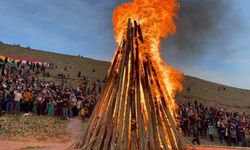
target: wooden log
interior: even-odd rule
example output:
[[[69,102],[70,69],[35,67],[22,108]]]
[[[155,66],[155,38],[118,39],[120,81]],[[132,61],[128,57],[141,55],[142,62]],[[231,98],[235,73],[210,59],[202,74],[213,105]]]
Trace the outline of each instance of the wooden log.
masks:
[[[121,149],[129,149],[130,141],[131,141],[130,138],[131,123],[130,118],[131,120],[131,105],[132,97],[130,89],[131,85],[132,87],[133,81],[132,83],[133,79],[133,68],[134,60],[133,53],[130,52],[129,65],[129,75],[128,79],[129,89],[127,89],[127,101],[125,113],[125,122],[124,120],[126,126],[124,128],[124,134],[122,138],[123,138],[122,147]]]
[[[135,84],[136,90],[136,106],[137,122],[139,130],[138,129],[139,149],[143,149],[144,150],[146,146],[145,133],[145,126],[142,114],[141,99],[140,86],[141,75],[140,74],[140,64],[139,49],[139,43],[137,42],[135,42],[136,45],[135,50],[135,63],[136,69],[135,67],[136,73],[136,80]],[[137,26],[135,21],[135,26]],[[135,40],[137,41],[137,39]]]
[[[101,103],[105,106],[102,107],[102,111],[98,112],[100,113],[96,112],[97,113],[97,117],[92,120],[92,122],[89,122],[93,124],[93,126],[90,126],[89,130],[88,131],[88,135],[86,141],[86,143],[88,143],[94,139],[95,139],[95,136],[98,136],[99,132],[98,131],[100,127],[101,127],[104,122],[103,117],[104,119],[107,109],[108,102],[109,104],[110,102],[109,100],[112,96],[112,91],[109,91],[109,95],[105,101],[103,99],[103,103]],[[115,85],[115,81],[114,84],[112,85]],[[113,91],[113,88],[112,89]]]
[[[116,94],[113,94],[113,97],[110,99],[111,103],[110,107],[109,108],[109,112],[107,112],[107,120],[106,120],[108,123],[106,131],[107,131],[106,134],[106,136],[104,140],[103,141],[104,144],[103,145],[101,148],[105,149],[104,150],[109,148],[111,138],[113,131],[114,133],[113,129],[114,123],[113,124],[113,119],[112,119],[113,117],[114,109],[111,109],[115,107],[115,104]],[[118,84],[117,84],[115,89],[117,90],[113,91],[116,93],[118,88]]]
[[[121,106],[121,95],[123,86],[123,82],[124,70],[120,70],[119,72],[120,72],[119,78],[118,89],[116,95],[116,99],[113,117],[114,125],[114,130],[112,135],[111,144],[113,146],[117,145],[116,144],[117,137],[119,125],[119,114],[118,116]],[[124,68],[126,66],[123,66],[124,64],[125,63],[122,63],[120,67],[120,68]],[[123,57],[123,61],[124,62],[124,58]]]
[[[130,119],[131,115],[130,111],[131,105],[131,101],[130,88],[126,89],[126,104],[124,118],[125,116],[124,123],[124,131],[122,137],[122,142],[121,149],[126,149],[130,148],[128,146],[130,142],[129,135],[130,137],[129,133],[131,128]],[[132,25],[130,21],[129,22],[128,29],[129,33],[127,35],[127,40],[130,40],[126,42],[129,44],[127,45],[128,57],[128,71],[127,73],[129,74],[128,79],[129,80],[125,82],[128,82],[128,87],[131,87],[132,83],[133,74],[132,69],[133,71],[133,60],[134,62],[133,54],[131,50],[133,38],[133,36],[131,36],[131,31],[133,31],[131,27]]]
[[[76,141],[75,147],[82,147],[86,142],[87,144],[88,139],[87,136],[88,138],[91,134],[91,131],[93,131],[93,126],[88,126],[88,127],[85,132],[81,137],[79,141],[77,143]],[[99,112],[98,114],[98,109],[100,106],[100,100],[99,102],[98,100],[97,105],[94,109],[93,114],[92,113],[91,118],[92,122],[89,123],[92,124],[98,119]],[[112,85],[110,86],[114,85],[115,79],[115,75],[114,74],[114,79],[110,80],[111,81],[113,82],[108,82],[108,84]],[[106,91],[104,95],[107,94],[110,89],[106,88]]]
[[[174,135],[175,135],[176,140],[178,149],[185,149],[184,143],[181,141],[183,137],[182,136],[178,136],[177,138],[178,132],[179,131],[177,131],[174,123],[173,122],[172,120],[171,122],[172,119],[170,111],[167,109],[165,108],[167,108],[166,105],[163,104],[162,106],[163,106],[162,112],[164,113],[164,117],[170,122],[167,124],[166,125],[170,126],[166,128],[169,129],[171,129],[172,130]]]
[[[148,114],[151,114],[151,110],[152,111],[150,106],[149,105],[149,96],[148,89],[146,89],[145,79],[142,75],[141,81],[143,94],[145,102],[146,111],[148,120],[147,121],[146,123],[145,121],[145,127],[146,125],[147,129],[145,132],[146,143],[147,149],[154,149],[154,143],[153,132],[152,121],[152,117]]]
[[[169,144],[171,145],[173,149],[177,149],[177,147],[173,138],[172,137],[174,136],[170,130],[170,128],[168,125],[166,129],[165,127],[165,124],[169,124],[168,120],[164,119],[163,120],[162,114],[160,109],[159,109],[161,106],[162,105],[160,100],[157,100],[157,111],[156,109],[157,118],[159,126],[158,127],[161,139],[162,139],[162,144],[164,145],[164,149],[168,149]],[[157,77],[155,80],[154,76],[151,76],[153,85],[152,86],[157,90],[158,88],[156,84]],[[167,139],[166,140],[166,135],[169,138]],[[169,139],[170,143],[167,142]]]
[[[158,126],[156,120],[156,116],[154,104],[154,101],[152,93],[151,85],[149,84],[150,82],[150,74],[149,69],[147,63],[144,63],[145,76],[146,82],[146,88],[148,89],[149,99],[149,105],[151,108],[151,114],[148,115],[150,115],[152,120],[151,119],[153,131],[154,145],[155,149],[160,149],[160,145],[158,132],[157,127]]]
[[[146,124],[148,128],[146,134],[146,135],[148,139],[147,144],[148,142],[147,147],[149,149],[155,149],[154,142],[153,129],[152,118],[150,114],[151,114],[153,110],[151,110],[150,101],[153,101],[149,98],[151,98],[149,91],[151,89],[147,86],[149,85],[147,82],[146,68],[145,65],[146,64],[144,61],[143,66],[142,73],[143,73],[141,77],[143,93],[144,95],[145,104],[148,117],[148,122]]]
[[[162,123],[162,118],[161,116],[158,108],[160,107],[159,101],[157,99],[156,103],[157,107],[156,105],[156,114],[157,114],[156,116],[158,124],[158,129],[160,130],[159,133],[162,133],[164,131],[163,127],[164,129],[163,125],[164,126]],[[173,148],[173,149],[177,149],[174,138],[172,137],[174,136],[170,130],[168,130],[170,131],[165,134],[168,135],[170,142],[170,143]],[[158,90],[158,88],[156,84],[157,80],[156,82],[157,78],[155,80],[155,76],[150,73],[149,74],[151,77],[151,84],[152,82],[151,86],[156,90],[157,90]],[[165,148],[166,148],[166,147],[168,144],[167,145],[166,140],[163,135],[162,137],[161,135],[162,142]],[[168,120],[165,120],[167,124],[168,122]],[[153,71],[149,69],[151,73]],[[158,96],[157,91],[156,92],[156,93]]]
[[[114,123],[113,117],[114,109],[111,109],[115,107],[116,101],[116,94],[118,89],[118,85],[117,83],[115,90],[116,88],[115,92],[116,93],[112,95],[114,96],[110,99],[111,103],[110,101],[111,105],[109,107],[109,112],[108,110],[106,117],[107,115],[107,121],[106,119],[108,126],[107,124],[107,129],[105,130],[107,130],[105,139],[103,140],[104,146],[103,144],[103,149],[108,149],[110,145],[110,141],[112,137],[112,133],[115,131],[113,131]]]
[[[125,121],[125,119],[123,118],[127,117],[126,114],[126,106],[128,105],[126,105],[128,98],[128,93],[130,85],[129,78],[130,80],[130,65],[129,67],[131,60],[129,59],[131,59],[130,55],[131,55],[130,51],[126,51],[126,56],[127,54],[126,58],[128,61],[127,60],[127,65],[125,69],[126,69],[124,76],[125,76],[124,79],[123,84],[124,82],[123,90],[121,98],[122,98],[121,103],[120,115],[119,116],[120,119],[118,133],[119,133],[117,145],[118,147],[116,148],[120,149],[122,148],[122,144],[124,132],[124,128],[126,128],[123,126],[126,126]]]
[[[129,60],[127,59],[129,58],[125,57],[129,55],[123,55],[121,65],[120,63],[119,72],[119,77],[120,75],[119,81],[119,85],[117,93],[115,109],[114,116],[113,116],[115,120],[114,128],[115,132],[114,131],[112,137],[111,141],[111,145],[115,146],[117,141],[118,130],[119,126],[119,114],[121,107],[121,94],[123,89],[124,83],[123,84],[124,70],[125,72],[124,68],[126,64],[125,65],[125,60]],[[129,53],[131,50],[132,45],[131,41],[133,40],[133,35],[132,37],[133,31],[131,21],[130,19],[128,22],[127,43],[126,49],[127,48],[124,53]]]
[[[177,143],[179,142],[176,142],[176,138],[174,133],[172,132],[172,128],[175,124],[171,122],[168,121],[172,119],[172,116],[167,117],[170,119],[166,120],[165,120],[168,126],[166,132],[167,130],[167,134],[170,136],[168,136],[171,144],[173,148],[173,149],[177,149],[179,148]],[[150,71],[151,73],[149,73],[149,75],[151,75],[151,84],[152,83],[156,85],[160,85],[155,83],[158,83],[158,81],[156,77],[157,76],[153,76],[156,74],[152,75],[154,74],[151,74],[152,73],[152,71],[153,70],[149,69]],[[158,89],[160,91],[160,95],[164,95],[163,94],[161,90],[158,86],[155,86],[154,89]],[[168,108],[166,108],[166,111],[168,111]],[[159,118],[161,118],[160,115]],[[157,108],[159,107],[158,105]]]
[[[139,40],[143,43],[144,42],[141,29],[140,25],[137,26],[137,27],[139,38]]]
[[[103,124],[98,125],[102,128],[97,132],[99,133],[95,136],[101,136],[102,138],[97,139],[93,144],[93,149],[100,149],[102,148],[104,143],[104,139],[106,138],[107,132],[107,127],[109,123],[110,125],[110,120],[112,120],[112,116],[113,112],[114,109],[112,109],[115,105],[115,97],[117,90],[118,86],[116,86],[112,92],[112,94],[110,95],[114,96],[109,98],[109,103],[107,107],[105,108],[106,110],[106,114],[102,114],[104,115],[104,118],[102,122]]]
[[[118,60],[120,60],[119,57],[120,59],[119,55],[121,55],[122,51],[123,48],[126,42],[125,41],[124,39],[123,41],[117,49],[114,56],[114,60],[113,60],[110,68],[108,72],[108,79],[106,80],[111,81],[110,77],[111,79],[112,76],[111,75],[114,71],[115,67],[116,69],[117,63],[121,62]]]
[[[175,135],[178,134],[175,125],[175,121],[174,123],[173,117],[170,112],[168,108],[167,109],[166,99],[165,95],[166,96],[166,95],[163,94],[163,89],[164,91],[163,86],[162,88],[158,80],[156,80],[156,84],[160,93],[164,98],[165,99],[161,99],[162,103],[163,106],[165,107],[166,115],[168,119],[169,123],[168,123],[170,128],[175,132],[171,134],[173,135],[170,138],[170,139],[175,141],[177,144],[177,148],[182,148],[182,144],[183,145],[180,139],[181,138],[176,138]],[[156,72],[152,64],[151,62],[151,65],[150,65],[152,69],[153,74],[156,78],[157,76]],[[171,99],[167,96],[169,99],[170,101]],[[164,84],[163,82],[162,84]],[[167,93],[166,91],[165,93]]]
[[[137,77],[136,70],[136,64],[134,46],[134,39],[133,32],[131,32],[130,37],[131,37],[130,42],[130,46],[131,54],[133,57],[134,62],[135,62],[133,66],[133,79],[132,83],[133,83],[131,87],[132,98],[131,105],[131,116],[132,114],[131,123],[131,149],[138,149],[138,144],[137,140],[138,138],[137,134],[138,130],[137,122],[136,107],[136,95],[139,93],[136,93],[136,83],[135,85],[136,79],[136,75]],[[133,28],[132,28],[132,31],[135,29]]]
[[[102,110],[106,110],[101,108],[103,107],[96,106],[93,112],[95,113],[91,116],[91,120],[95,120],[90,123],[91,125],[88,126],[88,131],[87,133],[89,134],[85,134],[85,135],[81,140],[86,142],[90,141],[90,137],[91,135],[93,139],[95,135],[95,134],[91,133],[98,130],[95,130],[96,125],[97,125],[97,123],[95,122],[100,122],[100,120],[98,121],[98,119],[92,119],[94,118],[98,118],[99,115],[100,117],[99,111]],[[115,56],[114,63],[113,61],[112,66],[109,73],[110,74],[108,78],[108,81],[106,85],[110,88],[105,88],[105,90],[107,91],[104,91],[103,99],[105,100],[106,99],[105,94],[109,94],[110,92],[106,90],[106,89],[110,89],[112,87],[110,84],[110,82],[114,81],[114,77],[113,79],[115,72],[114,74],[115,70],[115,67],[116,69],[118,65],[119,67],[120,62],[119,55],[121,50],[119,49],[118,49]],[[102,105],[105,104],[106,104],[104,100],[103,102],[102,100]],[[99,110],[98,111],[95,109],[99,108]],[[90,126],[91,128],[91,129],[89,128]],[[83,141],[82,144],[84,144]],[[97,113],[94,112],[99,112]],[[102,117],[102,112],[101,115]],[[125,43],[124,41],[123,43]],[[109,100],[108,98],[107,100]],[[96,124],[95,126],[94,124],[95,124]]]
[[[111,92],[109,90],[108,92],[109,96],[106,98],[108,99],[103,99],[102,103],[99,108],[99,109],[96,113],[96,115],[94,119],[93,117],[91,124],[90,122],[91,126],[89,127],[91,127],[88,132],[88,135],[86,139],[86,143],[88,143],[88,142],[93,140],[95,137],[95,135],[96,137],[101,126],[100,124],[102,123],[106,109],[107,103],[108,105],[109,100],[108,98],[110,98],[111,94],[110,96]],[[110,89],[112,88],[111,86]]]
[[[165,120],[167,125],[168,125],[167,130],[167,134],[168,132],[170,142],[172,147],[174,148],[172,149],[177,149],[178,147],[178,145],[176,145],[176,138],[172,131],[171,132],[171,128],[173,124],[170,122],[169,122],[172,117],[173,116],[168,116],[168,120]],[[156,89],[158,89],[160,93],[160,95],[164,96],[162,95],[164,95],[162,92],[160,87],[159,86],[158,80],[157,79],[155,80],[154,81],[156,85]],[[152,70],[152,71],[153,73],[152,78],[157,77],[156,74],[156,72]],[[151,66],[151,69],[153,68],[152,67],[151,65],[153,64],[149,65]],[[167,110],[169,109],[167,108],[166,108]]]
[[[137,23],[138,22],[134,21],[134,37],[137,37],[138,28]]]

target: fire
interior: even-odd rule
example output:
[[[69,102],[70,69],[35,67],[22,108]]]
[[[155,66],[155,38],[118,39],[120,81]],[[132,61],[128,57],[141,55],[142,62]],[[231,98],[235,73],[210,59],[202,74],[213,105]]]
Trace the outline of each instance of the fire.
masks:
[[[134,0],[117,7],[114,11],[113,16],[114,30],[115,34],[115,38],[118,43],[122,41],[126,35],[127,23],[128,18],[135,20],[140,24],[143,31],[143,35],[144,41],[143,46],[144,54],[147,54],[150,58],[157,73],[157,77],[161,84],[165,86],[164,96],[172,101],[167,101],[168,105],[172,110],[171,112],[173,116],[176,108],[174,99],[176,92],[182,90],[182,86],[181,82],[183,79],[183,74],[166,65],[160,56],[160,47],[161,39],[174,34],[176,30],[174,19],[177,15],[176,13],[179,8],[179,3],[175,0]]]

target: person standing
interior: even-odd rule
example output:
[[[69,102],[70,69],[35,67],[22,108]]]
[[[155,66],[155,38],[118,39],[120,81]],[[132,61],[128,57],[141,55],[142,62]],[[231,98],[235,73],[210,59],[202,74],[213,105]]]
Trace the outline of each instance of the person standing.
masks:
[[[32,112],[35,114],[37,114],[37,99],[38,95],[37,91],[33,93],[33,97],[34,97],[33,101]]]
[[[227,124],[226,123],[225,132],[225,140],[227,144],[227,146],[231,146],[231,142],[230,135],[229,125]]]
[[[4,90],[4,100],[2,106],[3,104],[3,108],[6,113],[7,111],[7,107],[8,99],[10,92],[6,87]]]
[[[54,116],[54,104],[51,99],[50,99],[48,103],[47,104],[47,112],[48,116]]]
[[[73,112],[74,102],[69,100],[68,103],[68,110],[69,114],[68,117],[71,118],[73,117]]]
[[[211,122],[210,122],[208,126],[208,131],[210,142],[214,142],[214,127]]]
[[[56,103],[56,115],[60,117],[61,118],[63,114],[63,102],[60,96],[57,96],[55,101]]]
[[[32,98],[32,96],[31,92],[27,89],[26,89],[23,95],[24,99],[24,103],[25,101],[24,105],[24,109],[25,113],[28,113],[30,111],[30,107]]]
[[[68,100],[64,99],[63,102],[63,117],[64,119],[68,119]]]
[[[35,111],[37,115],[40,115],[38,116],[42,115],[42,104],[44,100],[44,98],[42,94],[40,93],[38,93],[38,95],[35,99],[36,107],[36,111]]]
[[[220,144],[224,143],[223,142],[223,137],[224,127],[225,127],[220,118],[217,123],[217,128],[218,136]]]
[[[19,115],[20,111],[20,102],[22,98],[22,94],[18,91],[15,91],[14,94],[14,104],[15,114],[18,115]]]
[[[14,100],[14,95],[13,91],[10,91],[7,97],[8,97],[6,109],[6,113],[9,114],[11,114],[13,112],[13,108],[14,102],[13,104]]]
[[[234,143],[235,146],[239,145],[237,143],[237,136],[235,123],[234,125],[233,123],[230,127],[231,138],[231,142]]]
[[[193,136],[192,143],[194,146],[196,142],[199,146],[200,145],[200,141],[199,134],[197,127],[195,126],[192,131],[193,132]]]

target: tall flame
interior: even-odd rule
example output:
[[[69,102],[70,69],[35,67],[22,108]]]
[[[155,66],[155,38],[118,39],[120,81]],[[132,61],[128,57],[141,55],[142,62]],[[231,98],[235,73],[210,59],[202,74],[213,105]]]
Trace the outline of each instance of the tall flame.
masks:
[[[141,25],[143,32],[143,36],[144,40],[143,49],[145,54],[149,55],[152,62],[158,73],[157,77],[162,84],[166,87],[165,95],[169,95],[172,102],[168,102],[168,106],[173,109],[172,113],[174,113],[174,109],[176,108],[175,104],[174,99],[176,92],[182,90],[182,86],[181,82],[183,79],[183,74],[166,65],[160,56],[160,42],[162,38],[166,38],[168,35],[172,35],[176,32],[176,27],[174,22],[174,18],[177,17],[176,13],[179,8],[179,3],[175,0],[134,0],[124,4],[118,7],[114,10],[113,18],[115,37],[118,44],[124,37],[126,35],[127,23],[128,18],[135,20]]]

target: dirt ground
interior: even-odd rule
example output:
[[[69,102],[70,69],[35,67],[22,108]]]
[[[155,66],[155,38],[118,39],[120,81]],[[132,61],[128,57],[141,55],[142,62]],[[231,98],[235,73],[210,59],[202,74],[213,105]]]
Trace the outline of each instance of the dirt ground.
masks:
[[[53,139],[49,140],[46,140],[46,142],[42,141],[34,140],[27,138],[26,140],[24,139],[21,141],[4,140],[0,140],[0,149],[3,150],[45,150],[64,150],[69,148],[75,141],[75,139],[78,139],[79,134],[84,131],[85,126],[86,128],[87,123],[82,123],[82,121],[77,118],[70,120],[67,126],[67,131],[70,133],[69,138],[71,140],[58,142],[53,142]]]

